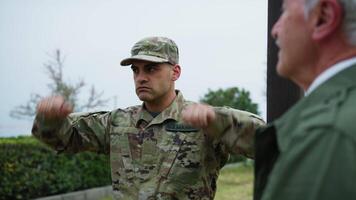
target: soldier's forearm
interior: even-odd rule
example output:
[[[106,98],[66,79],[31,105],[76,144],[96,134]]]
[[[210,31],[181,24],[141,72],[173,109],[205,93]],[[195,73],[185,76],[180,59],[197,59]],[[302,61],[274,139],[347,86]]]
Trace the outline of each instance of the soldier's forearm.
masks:
[[[32,129],[32,135],[41,141],[45,143],[53,148],[58,151],[62,151],[65,145],[64,142],[60,136],[59,138],[61,128],[62,128],[64,123],[66,123],[66,119],[50,119],[46,118],[42,115],[37,115],[34,121]]]
[[[255,132],[257,129],[265,124],[263,120],[258,116],[248,112],[233,109],[223,108],[215,108],[216,118],[210,127],[210,130],[208,134],[223,142],[226,146],[229,149],[230,153],[239,154],[252,158],[254,153],[253,145]]]
[[[70,153],[74,153],[82,151],[90,151],[102,153],[108,153],[109,149],[109,140],[110,138],[108,134],[110,113],[106,112],[94,112],[92,113],[73,113],[63,119],[55,119],[57,120],[46,119],[40,116],[37,116],[34,122],[32,133],[38,139],[60,152],[64,151]]]

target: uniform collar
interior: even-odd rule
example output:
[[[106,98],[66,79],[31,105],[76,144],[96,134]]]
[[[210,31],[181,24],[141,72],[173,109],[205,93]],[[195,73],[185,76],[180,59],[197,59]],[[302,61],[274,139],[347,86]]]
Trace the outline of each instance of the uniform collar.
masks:
[[[180,120],[180,116],[182,109],[183,109],[185,100],[182,94],[179,90],[176,90],[176,94],[177,94],[173,102],[164,110],[157,116],[154,119],[152,116],[145,108],[143,104],[142,105],[137,118],[135,126],[138,127],[144,122],[145,126],[147,125],[160,124],[169,119],[176,120],[174,121],[178,121]]]

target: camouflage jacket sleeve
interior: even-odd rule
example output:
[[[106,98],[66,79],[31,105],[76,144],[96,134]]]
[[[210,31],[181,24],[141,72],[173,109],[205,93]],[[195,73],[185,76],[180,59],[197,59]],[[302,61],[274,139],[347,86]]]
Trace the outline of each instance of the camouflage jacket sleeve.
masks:
[[[248,112],[230,108],[226,107],[216,107],[215,110],[216,115],[216,119],[210,127],[211,131],[215,141],[223,143],[230,153],[243,155],[250,158],[254,158],[254,138],[255,132],[259,127],[266,125],[263,119],[256,115]]]
[[[109,131],[110,112],[97,112],[93,113],[73,113],[63,120],[50,120],[46,119],[40,115],[37,115],[34,122],[32,130],[32,135],[53,148],[58,152],[63,152],[75,153],[81,151],[92,151],[100,153],[109,153]]]

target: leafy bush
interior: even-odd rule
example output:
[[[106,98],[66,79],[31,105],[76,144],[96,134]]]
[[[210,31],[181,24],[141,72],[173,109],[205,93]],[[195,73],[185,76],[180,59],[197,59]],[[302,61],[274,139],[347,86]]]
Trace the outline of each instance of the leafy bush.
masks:
[[[95,187],[107,185],[111,185],[109,157],[106,155],[100,155],[93,153],[86,152],[73,155],[69,154],[58,154],[45,145],[39,142],[35,139],[31,137],[19,137],[17,138],[0,138],[0,200],[7,199],[29,199],[80,190]]]
[[[241,155],[230,155],[230,156],[227,163],[232,164],[230,163],[244,162],[248,159],[247,158]]]

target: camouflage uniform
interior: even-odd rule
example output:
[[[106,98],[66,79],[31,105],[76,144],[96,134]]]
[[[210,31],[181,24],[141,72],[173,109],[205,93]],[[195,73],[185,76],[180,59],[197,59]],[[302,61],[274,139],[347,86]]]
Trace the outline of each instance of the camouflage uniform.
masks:
[[[75,153],[81,151],[91,151],[101,153],[110,154],[112,178],[113,193],[114,199],[213,199],[216,191],[216,183],[220,169],[227,160],[229,153],[241,154],[249,157],[253,157],[253,142],[254,130],[264,123],[259,117],[250,113],[229,108],[215,108],[216,119],[212,124],[209,132],[214,134],[208,135],[201,130],[183,124],[181,114],[184,107],[193,103],[184,100],[182,93],[177,90],[177,96],[170,106],[161,112],[158,116],[154,117],[142,106],[135,106],[124,109],[117,109],[110,112],[78,113],[71,114],[62,121],[48,121],[40,115],[36,116],[32,132],[34,136],[51,146],[57,151]],[[166,62],[178,63],[178,56],[176,59],[160,58]],[[128,64],[129,59],[125,59],[122,64]]]
[[[32,131],[34,136],[51,146],[56,150],[74,153],[86,150],[103,153],[110,153],[113,191],[115,199],[213,199],[216,189],[216,182],[220,168],[226,163],[228,152],[240,154],[250,157],[253,155],[253,135],[255,129],[264,123],[261,119],[250,113],[229,108],[215,108],[217,118],[214,124],[215,133],[213,137],[208,137],[203,131],[182,124],[181,113],[183,107],[191,103],[184,100],[183,95],[179,92],[174,102],[165,110],[154,118],[141,106],[136,106],[125,109],[119,109],[108,112],[82,113],[74,113],[61,122],[47,122],[37,115]]]

